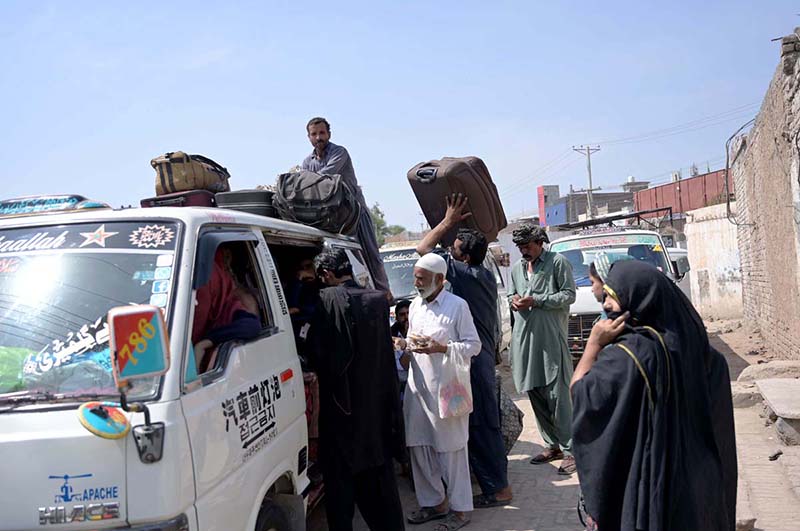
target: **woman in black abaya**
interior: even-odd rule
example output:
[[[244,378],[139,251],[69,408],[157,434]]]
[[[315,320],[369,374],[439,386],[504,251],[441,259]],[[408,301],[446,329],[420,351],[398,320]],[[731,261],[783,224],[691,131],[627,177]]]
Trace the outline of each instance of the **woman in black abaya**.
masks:
[[[611,319],[596,324],[572,379],[574,453],[590,527],[602,531],[725,531],[734,530],[737,470],[729,371],[723,356],[711,347],[702,320],[680,289],[656,268],[642,262],[626,261],[613,264],[606,280],[604,308]]]

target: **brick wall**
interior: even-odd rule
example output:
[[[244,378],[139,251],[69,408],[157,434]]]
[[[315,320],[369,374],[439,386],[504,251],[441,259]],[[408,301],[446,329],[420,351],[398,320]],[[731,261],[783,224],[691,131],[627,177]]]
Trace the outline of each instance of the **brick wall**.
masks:
[[[744,317],[760,328],[768,347],[777,357],[785,359],[800,359],[800,66],[800,42],[795,35],[784,39],[782,65],[777,69],[764,100],[754,127],[748,134],[732,143],[732,172],[736,187],[738,235],[742,275],[742,288]]]

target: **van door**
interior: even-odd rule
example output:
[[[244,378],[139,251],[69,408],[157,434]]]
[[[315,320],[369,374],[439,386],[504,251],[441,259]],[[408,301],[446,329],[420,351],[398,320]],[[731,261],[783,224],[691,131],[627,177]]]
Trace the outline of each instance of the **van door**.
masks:
[[[243,296],[251,309],[254,298],[261,323],[261,333],[253,339],[245,341],[229,341],[219,346],[206,371],[195,376],[190,366],[185,367],[184,394],[181,399],[190,437],[195,476],[197,514],[200,527],[204,529],[252,529],[267,488],[282,476],[287,477],[297,490],[305,487],[304,456],[307,437],[302,373],[296,351],[287,308],[269,250],[260,233],[249,229],[238,232],[227,229],[201,232],[196,264],[209,263],[219,251],[224,255],[222,271],[218,268],[211,274],[231,276],[237,288],[252,297]],[[192,349],[191,338],[187,338],[186,349]],[[195,279],[199,268],[195,266]]]

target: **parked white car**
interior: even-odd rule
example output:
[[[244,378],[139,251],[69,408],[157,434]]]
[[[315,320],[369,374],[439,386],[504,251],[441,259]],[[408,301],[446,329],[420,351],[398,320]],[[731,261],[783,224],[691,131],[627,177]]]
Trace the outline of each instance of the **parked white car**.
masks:
[[[569,349],[575,359],[579,358],[583,351],[591,330],[592,325],[603,310],[592,293],[589,275],[589,266],[599,252],[607,253],[612,262],[623,259],[633,259],[647,262],[661,270],[677,283],[689,270],[689,263],[686,256],[672,256],[658,232],[634,229],[628,230],[616,227],[611,229],[589,230],[555,240],[550,245],[549,249],[566,257],[572,265],[576,286],[576,301],[571,305],[568,332]]]

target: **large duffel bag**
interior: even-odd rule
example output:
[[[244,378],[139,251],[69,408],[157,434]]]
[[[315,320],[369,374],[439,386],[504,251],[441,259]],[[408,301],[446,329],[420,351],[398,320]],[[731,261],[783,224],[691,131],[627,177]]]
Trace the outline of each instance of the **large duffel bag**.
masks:
[[[241,190],[217,193],[215,196],[218,207],[270,217],[278,217],[277,212],[273,205],[273,200],[274,192],[269,190],[254,190]]]
[[[227,169],[210,159],[200,155],[179,152],[169,152],[151,160],[151,165],[156,171],[156,196],[191,190],[207,190],[214,193],[230,191],[229,181],[230,176]]]
[[[281,218],[290,221],[302,223],[331,233],[354,234],[358,224],[361,208],[354,192],[338,175],[322,175],[308,171],[301,171],[282,174],[278,177],[273,203]]]
[[[473,214],[463,222],[461,226],[475,229],[484,234],[489,242],[495,240],[499,231],[507,226],[507,220],[495,186],[483,161],[476,157],[446,157],[442,159],[419,163],[408,172],[408,179],[420,206],[430,226],[435,227],[443,220],[446,212],[446,198],[452,193],[462,193],[469,199],[468,210]],[[457,227],[445,234],[440,243],[445,246],[451,245],[456,236]]]
[[[140,202],[141,207],[145,208],[174,206],[181,207],[197,206],[202,207],[211,207],[215,206],[215,199],[214,194],[206,190],[191,190],[189,191],[166,194],[150,198],[142,199]]]

